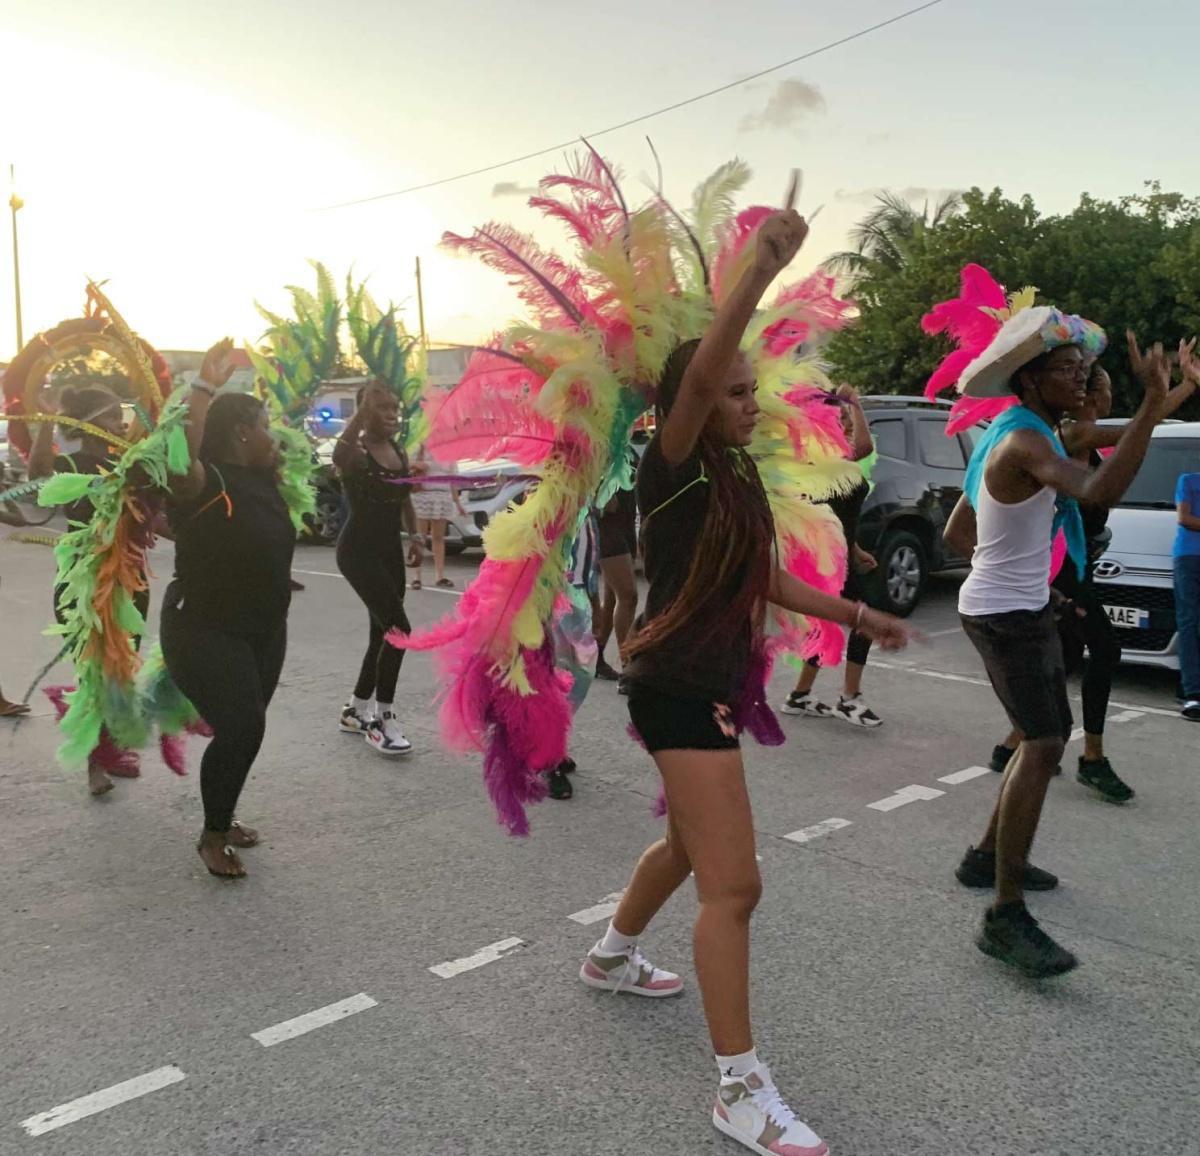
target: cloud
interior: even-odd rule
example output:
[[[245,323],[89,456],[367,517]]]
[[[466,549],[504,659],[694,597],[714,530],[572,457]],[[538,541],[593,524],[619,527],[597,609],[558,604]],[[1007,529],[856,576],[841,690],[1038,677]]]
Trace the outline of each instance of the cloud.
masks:
[[[920,186],[909,186],[899,189],[886,189],[882,187],[863,189],[838,189],[833,196],[836,201],[863,205],[873,205],[882,192],[888,191],[913,204],[934,203],[949,196],[961,194],[964,190],[957,188],[935,188]]]
[[[797,78],[790,78],[782,81],[775,87],[762,110],[745,116],[739,126],[742,133],[762,129],[791,130],[798,128],[804,120],[811,115],[825,113],[827,106],[824,96],[818,87]]]
[[[500,182],[493,185],[492,196],[495,198],[517,196],[527,197],[535,195],[540,191],[535,187],[527,187],[515,182]]]

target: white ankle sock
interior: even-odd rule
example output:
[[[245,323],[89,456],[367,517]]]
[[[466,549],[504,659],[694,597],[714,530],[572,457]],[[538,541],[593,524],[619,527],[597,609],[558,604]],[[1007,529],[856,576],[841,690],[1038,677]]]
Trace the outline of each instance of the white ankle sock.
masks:
[[[628,955],[637,944],[637,937],[627,936],[617,930],[611,921],[606,932],[598,947],[599,953],[603,955]]]
[[[728,1056],[716,1055],[715,1057],[721,1076],[723,1080],[738,1080],[743,1079],[759,1066],[756,1049],[752,1049],[747,1052],[738,1055]]]
[[[352,706],[358,714],[365,716],[373,713],[373,706],[374,704],[372,699],[363,699],[356,696],[352,696],[350,701]]]
[[[381,719],[387,716],[395,718],[393,702],[385,702],[377,700],[376,704],[377,712],[377,716]]]

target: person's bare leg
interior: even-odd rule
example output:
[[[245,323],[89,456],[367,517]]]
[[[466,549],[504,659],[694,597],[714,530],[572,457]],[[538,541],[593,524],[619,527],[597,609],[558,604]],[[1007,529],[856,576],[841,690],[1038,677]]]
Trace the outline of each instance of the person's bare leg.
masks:
[[[1099,761],[1105,759],[1103,735],[1093,735],[1085,732],[1084,737],[1084,761]]]
[[[417,529],[422,541],[426,538],[431,537],[431,522],[426,519],[424,520],[418,520]],[[423,563],[424,551],[422,551],[420,559],[414,568],[416,571],[416,576],[413,580],[413,587],[418,588],[422,587],[423,569]]]
[[[638,599],[637,585],[632,556],[625,554],[605,560],[602,564],[606,587],[613,592],[615,603],[612,620],[612,629],[615,634],[619,652],[623,649],[631,632],[636,615]]]
[[[996,837],[999,821],[1001,801],[1008,779],[1008,774],[1012,771],[1023,740],[1022,732],[1014,728],[1002,745],[1014,752],[1010,758],[1002,780],[1000,790],[984,836],[977,846],[977,850],[988,853],[994,853],[996,848]]]
[[[1023,901],[1022,881],[1025,867],[1040,818],[1048,786],[1066,746],[1060,738],[1024,740],[1005,774],[997,809],[995,839],[996,865],[996,906]]]
[[[845,665],[843,692],[844,698],[853,698],[861,693],[863,673],[866,665],[847,661]]]
[[[435,570],[435,582],[441,582],[445,577],[445,566],[446,550],[445,545],[446,523],[445,519],[434,519],[429,524]]]
[[[245,869],[233,848],[229,832],[215,832],[206,829],[202,832],[197,848],[200,856],[206,867],[212,874],[227,878],[241,878],[246,876]]]
[[[814,663],[805,663],[798,678],[794,693],[802,695],[811,693],[819,673],[820,667]]]
[[[749,923],[761,892],[750,806],[740,751],[667,751],[655,756],[665,787],[672,824],[683,846],[683,856],[673,858],[669,867],[661,855],[650,860],[645,871],[640,864],[614,919],[614,927],[628,934],[639,933],[670,892],[665,889],[686,861],[692,866],[701,907],[693,937],[696,970],[714,1050],[721,1055],[738,1055],[753,1048],[749,1010]]]
[[[94,797],[98,797],[108,793],[114,789],[114,784],[105,770],[99,766],[89,765],[88,770],[88,779],[89,793]]]
[[[617,601],[616,592],[605,576],[602,586],[601,596],[598,602],[599,612],[598,622],[594,632],[597,644],[602,656],[612,635]],[[601,562],[601,576],[605,575],[605,562]]]
[[[692,868],[673,820],[668,813],[666,836],[653,844],[643,853],[612,920],[614,929],[631,938],[639,937],[654,916],[691,873]]]

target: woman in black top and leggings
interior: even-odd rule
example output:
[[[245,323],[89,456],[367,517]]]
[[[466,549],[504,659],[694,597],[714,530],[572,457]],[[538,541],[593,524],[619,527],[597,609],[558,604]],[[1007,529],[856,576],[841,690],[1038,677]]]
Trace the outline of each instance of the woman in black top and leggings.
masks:
[[[337,566],[368,609],[369,639],[352,696],[342,711],[340,726],[345,733],[363,733],[369,746],[386,756],[405,755],[413,750],[394,712],[395,691],[405,651],[386,642],[386,633],[394,628],[406,633],[411,629],[405,610],[406,575],[402,528],[412,536],[410,563],[418,566],[423,554],[409,485],[395,483],[412,475],[407,455],[396,439],[400,428],[398,400],[388,388],[373,382],[360,391],[357,410],[338,441],[332,458],[342,477],[350,512],[337,546]]]
[[[762,295],[795,255],[807,232],[806,223],[791,209],[768,217],[759,230],[752,266],[720,307],[704,339],[679,347],[669,359],[658,390],[659,428],[642,459],[637,482],[648,590],[645,614],[627,649],[630,717],[658,766],[668,803],[667,833],[643,854],[606,934],[582,964],[581,979],[594,988],[651,997],[673,995],[683,987],[680,978],[649,965],[637,948],[638,937],[673,892],[693,873],[701,906],[693,935],[696,970],[721,1079],[712,1122],[752,1150],[824,1156],[828,1149],[787,1106],[754,1051],[749,1014],[749,922],[761,890],[751,812],[732,706],[738,702],[763,630],[765,602],[847,624],[893,648],[908,638],[902,623],[857,604],[818,592],[779,569],[774,551],[774,528],[767,497],[747,447],[758,417],[753,368],[738,348]]]
[[[168,672],[214,733],[201,764],[201,789],[206,823],[197,848],[210,873],[227,878],[246,875],[236,850],[257,844],[257,832],[234,821],[235,806],[265,734],[266,711],[278,683],[286,649],[286,626],[291,594],[289,578],[296,534],[277,482],[278,449],[262,403],[248,394],[213,395],[230,378],[232,343],[225,341],[209,350],[189,402],[191,469],[173,486],[168,511],[176,546],[175,575],[163,598],[161,644]]]

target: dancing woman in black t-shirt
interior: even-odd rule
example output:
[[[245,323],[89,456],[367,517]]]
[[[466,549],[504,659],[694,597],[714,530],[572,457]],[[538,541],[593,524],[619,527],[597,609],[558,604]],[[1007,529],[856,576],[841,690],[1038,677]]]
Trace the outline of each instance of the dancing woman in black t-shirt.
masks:
[[[762,632],[765,602],[847,624],[894,648],[908,640],[902,623],[857,604],[820,593],[781,570],[775,559],[771,511],[755,466],[747,451],[758,416],[753,369],[738,347],[765,289],[797,253],[808,229],[791,209],[769,217],[759,231],[753,265],[720,308],[704,339],[678,348],[669,360],[658,392],[660,426],[643,459],[637,480],[648,591],[645,615],[629,647],[630,717],[661,772],[668,806],[667,835],[644,852],[606,934],[582,965],[581,978],[592,987],[647,996],[669,996],[682,989],[679,977],[650,966],[637,949],[638,937],[671,894],[694,872],[701,909],[694,930],[695,965],[722,1080],[712,1122],[752,1149],[823,1155],[828,1149],[786,1106],[754,1052],[749,1013],[749,921],[761,891],[752,818],[732,711]]]
[[[351,699],[342,710],[340,728],[343,732],[363,734],[369,747],[386,756],[406,755],[412,750],[394,710],[395,689],[405,652],[386,641],[388,630],[411,631],[404,604],[406,588],[405,555],[402,534],[406,529],[411,537],[410,562],[419,566],[423,552],[409,485],[395,484],[411,476],[407,455],[396,439],[399,429],[398,400],[390,390],[375,383],[360,391],[356,413],[339,439],[332,458],[341,475],[351,511],[337,543],[337,566],[369,611],[368,643]]]
[[[214,733],[201,763],[201,790],[206,821],[197,849],[209,872],[224,878],[246,875],[236,850],[256,845],[258,832],[233,821],[237,801],[264,736],[266,711],[278,683],[286,648],[286,621],[291,598],[290,571],[296,535],[277,481],[278,450],[262,403],[248,394],[213,395],[231,376],[231,342],[221,342],[207,354],[189,403],[191,470],[173,486],[169,514],[176,545],[175,575],[163,598],[161,641],[168,672]]]

